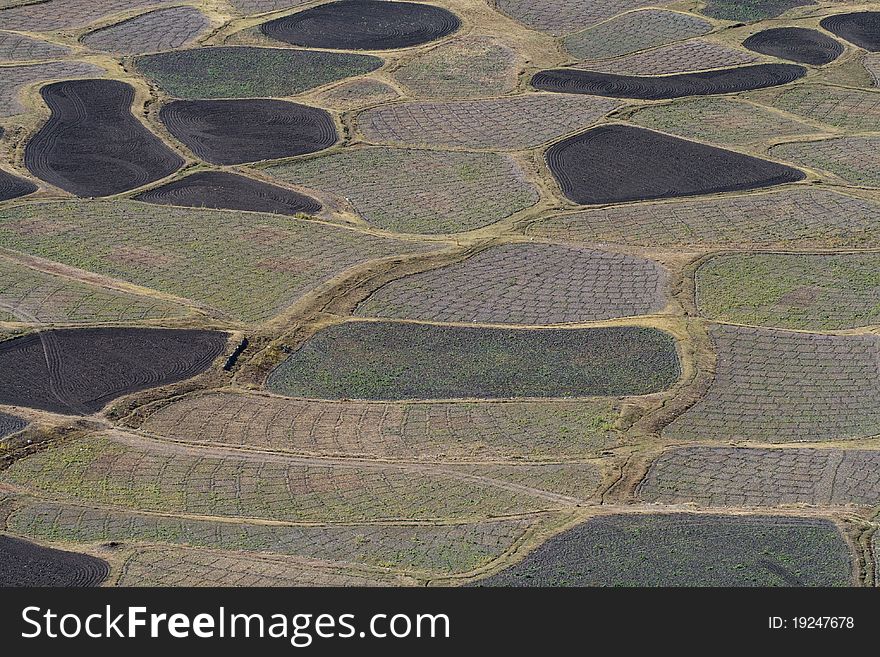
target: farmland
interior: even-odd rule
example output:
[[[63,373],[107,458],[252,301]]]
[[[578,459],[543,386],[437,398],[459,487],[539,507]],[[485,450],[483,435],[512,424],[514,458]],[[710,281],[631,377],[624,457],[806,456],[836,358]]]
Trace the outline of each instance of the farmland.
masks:
[[[880,489],[880,225],[878,5],[802,0],[185,0],[0,0],[0,584],[137,586],[857,586],[877,584]]]

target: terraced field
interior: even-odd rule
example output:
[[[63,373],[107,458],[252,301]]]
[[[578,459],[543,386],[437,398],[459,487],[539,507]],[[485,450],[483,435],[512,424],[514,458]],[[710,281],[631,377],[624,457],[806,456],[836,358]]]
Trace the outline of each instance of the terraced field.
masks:
[[[625,56],[602,62],[587,62],[580,65],[590,70],[620,75],[643,76],[654,76],[722,68],[731,68],[760,61],[759,57],[747,51],[727,46],[703,39],[695,39],[660,47],[645,52]]]
[[[50,549],[12,537],[0,534],[0,586],[12,587],[55,586],[61,587],[92,586],[99,585],[109,574],[109,565],[104,561],[87,555]]]
[[[845,137],[823,141],[786,144],[774,147],[770,152],[772,156],[806,166],[825,170],[852,185],[876,187],[880,186],[880,164],[875,156],[880,145],[880,137],[869,137]]]
[[[748,95],[752,99],[809,120],[818,121],[839,129],[858,131],[870,131],[875,129],[880,119],[880,94],[863,90],[825,85],[800,85],[782,90],[763,91]]]
[[[33,61],[59,59],[71,53],[70,48],[45,41],[35,39],[11,32],[0,32],[0,61]]]
[[[78,78],[91,78],[100,76],[104,74],[104,70],[95,65],[83,62],[70,61],[16,66],[6,66],[0,67],[0,110],[0,116],[5,117],[13,116],[26,111],[26,107],[21,100],[21,95],[23,88],[34,83],[59,79]]]
[[[153,11],[90,33],[83,38],[82,42],[94,49],[129,54],[140,54],[180,48],[193,42],[209,28],[210,23],[207,17],[196,8],[183,6]]]

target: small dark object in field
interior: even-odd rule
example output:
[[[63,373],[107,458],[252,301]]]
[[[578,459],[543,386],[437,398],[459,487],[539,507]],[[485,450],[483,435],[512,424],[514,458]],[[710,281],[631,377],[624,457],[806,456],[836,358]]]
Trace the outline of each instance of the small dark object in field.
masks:
[[[52,113],[49,119],[25,147],[24,160],[26,167],[36,176],[60,188],[82,197],[100,197],[113,195],[139,187],[169,175],[182,166],[184,160],[132,116],[131,109],[134,98],[134,88],[116,80],[68,80],[41,88],[41,94]]]
[[[236,164],[289,157],[319,151],[333,145],[337,140],[335,124],[329,113],[321,109],[286,101],[255,99],[251,100],[212,100],[174,101],[162,107],[159,116],[170,132],[193,151],[198,157],[215,164]]]
[[[578,93],[610,97],[652,100],[666,99],[689,96],[723,94],[788,84],[806,74],[805,67],[791,64],[758,64],[733,68],[659,76],[641,76],[621,75],[578,69],[551,69],[538,72],[531,80],[532,87],[540,90],[562,93]]]
[[[299,213],[313,214],[321,210],[321,204],[309,197],[287,189],[228,172],[211,171],[196,173],[144,192],[133,198],[137,200],[155,204],[240,210],[295,215]]]
[[[824,19],[820,22],[820,26],[851,43],[872,52],[880,52],[880,12],[865,11],[831,16]]]
[[[842,54],[844,49],[840,43],[816,30],[794,27],[786,27],[765,30],[752,35],[743,42],[743,46],[753,51],[772,56],[812,65],[823,65],[832,62]]]
[[[21,539],[0,535],[0,587],[69,587],[98,586],[108,577],[110,568],[107,562],[89,555],[46,548]]]
[[[550,147],[544,156],[566,197],[579,204],[600,204],[746,190],[797,181],[805,177],[801,171],[777,163],[631,126],[614,125],[595,128],[566,139]]]
[[[457,31],[462,24],[457,16],[445,9],[433,5],[409,2],[390,2],[383,0],[342,0],[321,5],[264,23],[260,28],[265,35],[283,42],[301,46],[357,50],[379,50],[403,48],[434,41]]]
[[[48,330],[5,341],[0,346],[0,403],[37,408],[53,412],[82,415],[96,412],[115,398],[137,391],[181,381],[203,372],[225,349],[228,334],[215,331],[108,328]]]

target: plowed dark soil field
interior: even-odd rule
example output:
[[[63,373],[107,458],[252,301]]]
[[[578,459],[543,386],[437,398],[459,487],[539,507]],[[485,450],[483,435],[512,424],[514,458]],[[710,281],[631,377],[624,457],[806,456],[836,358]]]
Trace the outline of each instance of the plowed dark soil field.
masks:
[[[844,48],[840,43],[816,30],[792,27],[767,29],[749,37],[743,42],[743,46],[756,52],[793,61],[814,65],[825,65],[837,59],[843,52]]]
[[[321,208],[321,204],[309,197],[287,189],[228,172],[210,171],[212,172],[199,172],[134,196],[134,199],[155,204],[242,210],[294,215],[301,213],[317,213]]]
[[[174,101],[162,107],[159,116],[170,132],[203,160],[216,164],[235,164],[283,158],[320,151],[333,145],[338,140],[332,116],[324,110],[286,101],[256,99],[252,100],[212,100]]]
[[[0,412],[0,438],[17,432],[27,426],[27,422],[21,418],[15,416]]]
[[[566,197],[579,204],[597,204],[699,195],[727,191],[745,190],[798,181],[805,177],[801,171],[780,164],[630,126],[614,125],[593,129],[555,144],[545,154],[546,161]],[[604,165],[614,161],[614,168]]]
[[[880,51],[880,12],[867,11],[837,15],[823,19],[820,23],[821,27],[857,46],[872,52]]]
[[[379,50],[403,48],[433,41],[453,33],[459,29],[461,22],[454,14],[445,9],[427,4],[408,2],[388,2],[380,0],[339,0],[264,23],[260,29],[264,34],[274,39],[295,45],[312,47],[360,50]]]
[[[38,187],[29,181],[0,170],[0,201],[5,201],[27,195],[37,191]]]
[[[83,415],[96,412],[115,398],[141,390],[177,382],[203,372],[224,350],[228,334],[220,332],[183,330],[98,328],[94,329],[68,329],[44,331],[0,343],[0,404],[31,407],[66,414]]]
[[[733,68],[659,76],[620,75],[609,73],[567,68],[541,71],[533,77],[531,83],[536,89],[553,92],[586,94],[619,98],[655,100],[701,95],[724,94],[787,84],[806,74],[806,68],[790,64],[758,64]]]
[[[47,548],[19,539],[0,534],[0,587],[30,587],[47,586],[62,587],[99,586],[109,574],[109,564],[102,560],[88,555]]]
[[[24,156],[25,165],[36,176],[60,188],[82,197],[103,197],[134,189],[169,175],[181,167],[184,161],[131,114],[135,90],[126,83],[109,80],[80,80],[55,83],[44,87],[40,93],[53,114],[27,145]]]

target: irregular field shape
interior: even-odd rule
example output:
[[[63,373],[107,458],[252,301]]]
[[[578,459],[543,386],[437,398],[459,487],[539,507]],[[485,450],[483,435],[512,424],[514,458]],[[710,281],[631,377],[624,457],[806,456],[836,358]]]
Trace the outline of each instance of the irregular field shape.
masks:
[[[26,427],[28,423],[27,421],[19,417],[0,412],[0,438],[16,433]]]
[[[95,508],[21,497],[8,519],[9,531],[37,540],[85,543],[161,543],[213,549],[266,552],[371,566],[421,570],[426,572],[448,574],[470,571],[499,557],[516,542],[537,522],[529,518],[504,519],[441,525],[392,525],[380,524],[325,526],[302,526],[223,522]]]
[[[515,88],[517,82],[518,62],[517,53],[496,39],[483,36],[466,36],[459,37],[404,62],[393,74],[394,79],[416,96],[434,98],[489,97],[503,94]]]
[[[404,48],[436,40],[453,33],[460,28],[461,23],[456,15],[445,9],[433,5],[408,2],[389,2],[377,0],[337,0],[270,21],[260,26],[261,31],[268,37],[298,46],[358,50],[378,50]]]
[[[497,0],[492,6],[499,11],[531,28],[548,32],[557,35],[567,34],[606,20],[624,12],[649,6],[660,6],[671,4],[672,0],[598,0],[587,2],[580,0],[548,0],[537,3],[532,0]]]
[[[28,180],[19,177],[2,170],[0,170],[0,201],[10,200],[36,192],[38,188],[35,184]],[[0,130],[1,135],[3,130]]]
[[[11,116],[24,112],[26,108],[21,102],[19,96],[22,88],[35,82],[55,79],[93,77],[103,75],[106,71],[94,65],[82,62],[52,62],[52,63],[17,66],[8,66],[0,67],[0,116],[5,117]]]
[[[266,212],[291,215],[302,213],[313,214],[320,211],[321,205],[316,200],[294,191],[228,172],[216,171],[196,172],[184,178],[141,193],[133,198],[139,201],[164,205],[242,210],[257,212]]]
[[[414,583],[399,577],[381,572],[352,572],[341,570],[332,564],[315,564],[288,557],[186,549],[182,548],[148,548],[138,552],[127,561],[118,586],[147,587],[300,587],[308,586],[329,587],[397,586]]]
[[[109,564],[102,560],[89,555],[46,548],[24,540],[5,535],[0,535],[0,587],[70,587],[99,586],[109,574]]]
[[[306,4],[313,0],[229,0],[229,3],[236,9],[246,14],[255,14],[266,13],[283,9],[291,8]]]
[[[873,87],[880,87],[880,54],[869,54],[864,57],[862,61],[865,68],[873,80]]]
[[[430,146],[508,150],[528,149],[595,123],[620,105],[616,101],[549,94],[530,94],[523,96],[500,99],[436,102],[417,102],[394,104],[365,111],[358,116],[358,126],[368,141],[409,146]]]
[[[45,2],[11,8],[0,11],[0,29],[40,32],[48,32],[90,24],[116,13],[127,12],[137,8],[155,5],[169,4],[178,0],[50,0]]]
[[[183,399],[151,414],[141,428],[148,433],[186,442],[211,443],[315,455],[339,455],[387,459],[474,458],[560,457],[582,458],[617,445],[618,438],[613,426],[619,414],[614,401],[471,403],[422,403],[334,402],[224,393],[212,393]]]
[[[861,186],[880,187],[880,160],[877,155],[880,144],[880,137],[868,136],[864,137],[845,137],[821,141],[784,144],[771,148],[771,155],[807,166],[823,169],[829,171],[848,183]]]
[[[815,0],[707,0],[706,5],[702,13],[708,16],[720,19],[734,21],[756,21],[776,17],[796,7],[815,5]]]
[[[651,50],[609,60],[596,62],[583,62],[579,65],[594,71],[621,75],[642,76],[664,75],[711,69],[730,68],[756,62],[759,58],[744,50],[701,39],[694,39],[655,48]]]
[[[756,52],[797,62],[820,66],[830,63],[836,59],[843,53],[844,49],[840,43],[816,30],[793,27],[787,27],[764,30],[750,36],[743,42],[743,46]]]
[[[275,454],[232,451],[208,454],[203,447],[187,447],[123,437],[116,438],[92,437],[55,447],[18,461],[0,475],[0,480],[55,499],[83,501],[138,511],[304,522],[342,522],[392,520],[456,520],[475,519],[566,507],[578,500],[447,467],[435,471],[431,466],[414,466],[300,459]]]
[[[667,274],[657,263],[632,256],[543,244],[522,244],[491,247],[459,263],[413,275],[387,283],[356,307],[355,315],[440,322],[462,322],[541,325],[585,322],[648,314],[661,310],[666,304]]]
[[[587,210],[534,223],[528,227],[527,234],[573,243],[607,242],[624,245],[663,246],[742,246],[748,244],[764,247],[779,246],[806,248],[861,247],[880,246],[880,232],[875,221],[880,208],[877,203],[825,190],[792,189],[783,191],[726,198],[710,198],[697,201],[663,202]]]
[[[158,116],[172,134],[203,160],[216,164],[236,164],[289,157],[310,153],[328,148],[338,141],[335,124],[330,114],[320,109],[286,101],[258,99],[254,100],[228,100],[174,101],[162,106]]]
[[[614,125],[595,128],[554,144],[545,152],[545,160],[565,196],[577,204],[597,204],[687,196],[752,189],[798,181],[806,177],[800,171],[777,163],[631,126]],[[615,163],[612,169],[606,165],[610,162]]]
[[[666,450],[652,465],[637,490],[638,498],[645,502],[671,504],[691,503],[707,506],[777,506],[786,504],[875,506],[880,500],[880,452],[869,450],[804,449],[786,448],[768,449],[717,447],[684,447]]]
[[[833,15],[820,21],[821,27],[855,45],[871,52],[880,51],[880,12],[872,11]]]
[[[380,58],[361,54],[239,46],[200,48],[142,56],[136,59],[137,70],[173,96],[185,99],[280,97],[292,96],[329,83],[349,77],[368,73],[381,67],[383,62]]]
[[[663,331],[630,327],[591,329],[533,330],[474,328],[386,322],[350,322],[321,330],[275,369],[267,379],[267,389],[283,395],[329,399],[421,399],[601,396],[606,395],[636,395],[658,392],[674,384],[680,373],[674,338]]]
[[[341,110],[352,110],[396,99],[400,95],[394,88],[382,82],[367,78],[363,78],[343,83],[315,96],[315,100],[318,104]]]
[[[710,22],[694,15],[656,9],[645,9],[624,14],[598,25],[570,35],[563,40],[564,48],[574,57],[580,60],[603,59],[620,56],[685,39],[704,35],[714,29]]]
[[[834,440],[880,435],[880,339],[876,336],[835,336],[722,325],[711,328],[711,334],[718,358],[714,380],[705,397],[665,428],[664,435],[675,440],[741,439],[780,442]]]
[[[78,281],[62,276],[33,269],[10,260],[0,259],[0,309],[12,315],[15,321],[35,323],[84,323],[125,322],[164,319],[185,314],[186,308],[164,300],[117,291]]]
[[[9,32],[0,32],[0,60],[13,61],[31,61],[63,58],[72,52],[68,47],[40,40]]]
[[[225,348],[228,335],[222,332],[191,330],[88,328],[44,331],[0,343],[0,403],[30,407],[66,414],[88,414],[96,412],[112,400],[132,392],[174,383],[194,376],[206,370]]]
[[[132,115],[134,89],[129,84],[111,80],[81,80],[55,83],[41,88],[41,94],[52,115],[28,143],[24,153],[24,164],[36,176],[64,190],[83,197],[99,197],[113,195],[139,187],[169,175],[182,166],[185,161]]]
[[[651,105],[639,110],[627,120],[642,127],[674,134],[681,137],[726,144],[745,144],[773,140],[780,137],[815,133],[816,129],[805,124],[751,104],[723,97],[707,97],[703,98],[683,99],[666,104]]]
[[[625,586],[646,587],[669,586],[850,586],[852,566],[849,548],[832,522],[821,519],[762,516],[736,516],[681,514],[627,514],[597,517],[555,536],[526,556],[524,560],[479,582],[488,586]]]
[[[537,202],[538,193],[514,160],[504,154],[448,152],[374,147],[353,149],[323,157],[274,166],[267,169],[267,173],[284,181],[325,191],[345,198],[366,221],[385,230],[426,234],[451,233],[476,229],[498,221]]]
[[[224,211],[167,207],[161,210],[135,201],[81,203],[77,202],[38,204],[0,210],[0,245],[207,304],[244,321],[255,322],[270,317],[328,280],[348,269],[375,259],[434,250],[439,245],[395,240],[293,218],[267,214],[252,215]]]
[[[652,100],[668,99],[688,96],[725,94],[787,84],[806,74],[806,69],[801,66],[790,64],[757,64],[733,68],[662,76],[633,76],[575,69],[552,69],[539,72],[532,78],[531,85],[539,90],[563,93],[576,93],[621,98]]]
[[[836,330],[880,323],[880,255],[872,253],[830,255],[758,254],[741,254],[715,257],[699,268],[696,274],[696,286],[698,305],[702,314],[712,319],[735,323],[797,329]]]
[[[204,14],[194,7],[182,6],[156,10],[92,32],[82,38],[82,43],[97,50],[130,54],[138,54],[180,48],[193,42],[209,28],[210,22]]]
[[[753,100],[804,118],[822,122],[838,128],[859,131],[874,131],[880,123],[880,93],[826,85],[802,84],[787,89],[750,95]]]

